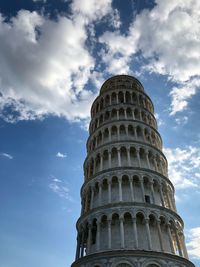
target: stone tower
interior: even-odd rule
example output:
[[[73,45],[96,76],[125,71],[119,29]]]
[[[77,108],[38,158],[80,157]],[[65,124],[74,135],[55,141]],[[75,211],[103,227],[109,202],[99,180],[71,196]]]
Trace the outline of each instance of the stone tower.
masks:
[[[71,267],[195,267],[188,259],[183,232],[184,222],[177,213],[174,198],[174,187],[168,177],[168,168],[166,158],[162,151],[162,139],[157,130],[157,124],[154,115],[154,108],[151,100],[146,94],[142,85],[136,78],[126,75],[117,75],[107,80],[101,87],[100,94],[93,103],[91,110],[91,121],[89,131],[90,135],[87,142],[87,155],[84,165],[85,180],[81,190],[82,206],[81,215],[77,222],[77,242],[76,259]]]

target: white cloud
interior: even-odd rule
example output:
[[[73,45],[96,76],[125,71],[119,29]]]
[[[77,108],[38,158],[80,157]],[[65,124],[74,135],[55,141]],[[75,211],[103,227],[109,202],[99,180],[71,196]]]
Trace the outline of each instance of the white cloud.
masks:
[[[100,1],[93,0],[87,1],[89,0],[74,0],[71,5],[73,13],[75,13],[75,15],[79,14],[90,20],[95,20],[101,18],[106,15],[110,12],[112,12],[112,10],[111,6],[112,0],[98,0]]]
[[[103,59],[108,66],[107,70],[112,73],[115,71],[112,67],[116,62],[117,55],[120,54],[121,67],[117,69],[121,72],[129,70],[126,64],[130,63],[131,59],[136,60],[138,59],[136,54],[140,51],[146,63],[140,68],[145,71],[166,75],[180,86],[178,86],[172,89],[171,96],[172,96],[171,115],[186,108],[189,98],[192,97],[200,86],[200,82],[193,82],[193,78],[196,77],[196,81],[200,80],[200,19],[200,2],[197,0],[180,0],[176,1],[172,0],[165,1],[157,0],[154,8],[150,10],[144,10],[134,18],[127,34],[122,34],[118,31],[112,32],[106,32],[99,38],[100,42],[106,45],[105,52],[108,56]]]
[[[177,189],[183,189],[191,187],[200,187],[200,182],[198,176],[200,174],[199,170],[200,166],[200,149],[195,147],[189,146],[184,149],[176,148],[173,149],[169,148],[165,148],[163,151],[165,154],[168,160],[169,177]]]
[[[60,152],[59,151],[56,155],[56,157],[61,158],[66,158],[67,156],[67,155]]]
[[[12,158],[13,160],[13,156],[11,154],[5,153],[0,153],[1,156],[11,160]]]
[[[61,198],[68,199],[66,200],[73,201],[73,199],[70,194],[70,191],[66,184],[66,183],[61,180],[56,178],[53,176],[52,175],[52,180],[50,184],[49,183],[49,188]]]
[[[190,229],[188,237],[189,241],[187,244],[188,251],[189,255],[195,258],[196,258],[200,259],[200,227],[198,227]]]

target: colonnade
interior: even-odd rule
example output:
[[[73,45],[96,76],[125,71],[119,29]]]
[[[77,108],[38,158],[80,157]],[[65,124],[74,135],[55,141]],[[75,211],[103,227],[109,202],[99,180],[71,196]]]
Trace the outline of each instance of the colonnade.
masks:
[[[111,168],[122,167],[134,167],[147,168],[154,171],[161,173],[163,175],[167,176],[167,161],[163,156],[161,152],[157,152],[156,150],[152,149],[148,149],[147,146],[141,146],[137,145],[137,146],[126,145],[121,146],[121,144],[113,144],[115,145],[110,145],[108,149],[98,151],[86,159],[84,166],[86,180],[90,179],[95,175],[100,172]]]
[[[90,125],[90,133],[93,132],[99,127],[105,123],[109,121],[109,122],[115,120],[134,120],[143,122],[156,129],[157,129],[157,124],[155,119],[151,113],[147,114],[148,113],[138,108],[135,108],[132,106],[125,108],[124,108],[123,104],[122,106],[118,105],[120,106],[110,108],[109,110],[105,110],[97,116],[92,119]]]
[[[176,254],[182,257],[188,258],[187,251],[185,245],[183,232],[181,224],[175,219],[167,218],[164,216],[157,216],[151,212],[148,216],[141,211],[134,213],[134,215],[128,212],[121,213],[116,213],[109,215],[102,215],[79,223],[78,227],[77,248],[77,252],[76,257],[78,258],[91,253],[112,249],[138,249],[149,250],[172,253],[172,254]]]
[[[165,182],[161,182],[146,176],[138,175],[129,176],[127,175],[122,175],[120,176],[114,176],[107,178],[101,179],[97,182],[88,183],[83,187],[82,194],[82,209],[81,214],[86,213],[94,208],[113,203],[122,202],[139,202],[157,205],[170,209],[176,212],[176,208],[175,203],[174,194],[173,190],[170,185]]]
[[[125,89],[122,91],[117,88],[118,89],[112,90],[110,90],[110,92],[106,94],[101,95],[94,103],[92,107],[92,115],[93,117],[103,109],[111,105],[120,104],[132,104],[140,106],[148,110],[152,113],[154,112],[153,104],[151,102],[145,93],[141,92],[129,92],[131,91]]]
[[[146,142],[157,148],[161,150],[162,148],[162,142],[160,137],[156,131],[148,127],[148,128],[142,125],[138,125],[138,123],[126,124],[114,124],[110,123],[106,128],[106,126],[99,130],[96,134],[92,135],[87,144],[88,150],[88,152],[91,152],[99,146],[100,146],[108,142],[119,141],[128,140],[132,140],[137,141]]]

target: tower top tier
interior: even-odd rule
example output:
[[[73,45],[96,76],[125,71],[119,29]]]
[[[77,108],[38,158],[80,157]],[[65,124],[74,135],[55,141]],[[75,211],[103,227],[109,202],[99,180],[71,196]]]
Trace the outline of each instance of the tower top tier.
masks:
[[[106,80],[103,84],[100,90],[100,94],[105,93],[103,92],[108,92],[109,90],[118,89],[120,88],[121,89],[133,88],[138,90],[144,92],[144,89],[142,85],[139,80],[132,76],[128,75],[116,75]]]

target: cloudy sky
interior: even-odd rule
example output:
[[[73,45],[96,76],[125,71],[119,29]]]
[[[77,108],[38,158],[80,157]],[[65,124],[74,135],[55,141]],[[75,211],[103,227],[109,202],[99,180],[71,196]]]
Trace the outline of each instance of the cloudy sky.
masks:
[[[91,104],[97,95],[102,82],[110,76],[118,74],[127,74],[136,76],[143,84],[147,93],[154,102],[159,128],[164,144],[164,151],[168,159],[170,177],[176,188],[176,198],[178,210],[185,222],[185,231],[187,246],[191,260],[200,267],[200,116],[200,0],[194,0],[112,0],[0,0],[0,177],[1,181],[0,194],[1,207],[0,212],[0,267],[56,267],[68,267],[74,259],[76,238],[75,223],[80,213],[80,203],[79,190],[83,181],[82,165],[86,155],[85,144],[88,136],[87,127],[90,118],[89,113]]]

